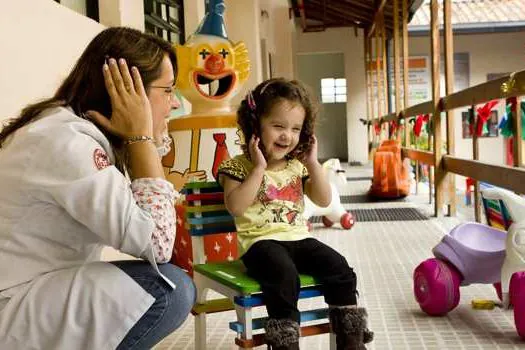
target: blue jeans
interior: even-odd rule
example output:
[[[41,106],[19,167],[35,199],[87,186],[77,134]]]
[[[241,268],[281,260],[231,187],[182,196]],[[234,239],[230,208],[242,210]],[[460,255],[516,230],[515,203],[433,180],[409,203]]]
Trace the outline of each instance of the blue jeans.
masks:
[[[150,349],[183,324],[196,301],[196,290],[192,280],[185,272],[176,266],[169,263],[158,265],[160,272],[177,286],[173,291],[148,262],[131,260],[111,262],[131,277],[145,290],[155,298],[155,302],[131,329],[119,345],[117,350],[130,349]]]

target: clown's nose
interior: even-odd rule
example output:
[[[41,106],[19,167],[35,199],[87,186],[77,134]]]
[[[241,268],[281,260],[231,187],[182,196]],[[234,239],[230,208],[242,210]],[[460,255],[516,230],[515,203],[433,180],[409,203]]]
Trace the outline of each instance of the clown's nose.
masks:
[[[208,58],[205,63],[205,67],[206,71],[212,74],[217,74],[221,72],[224,68],[225,64],[223,58],[220,56],[222,55],[214,54],[209,57]]]

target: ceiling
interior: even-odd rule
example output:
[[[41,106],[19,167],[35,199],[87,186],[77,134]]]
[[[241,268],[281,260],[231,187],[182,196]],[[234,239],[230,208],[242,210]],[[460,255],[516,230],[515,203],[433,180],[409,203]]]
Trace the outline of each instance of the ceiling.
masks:
[[[367,29],[372,29],[376,13],[380,6],[383,6],[387,35],[392,32],[393,24],[393,0],[291,0],[293,10],[295,15],[305,32],[319,31],[323,31],[327,28],[342,27],[351,27]],[[408,0],[409,8],[409,21],[415,12],[422,4],[424,0]],[[403,0],[399,0],[399,10],[401,14],[401,5]]]

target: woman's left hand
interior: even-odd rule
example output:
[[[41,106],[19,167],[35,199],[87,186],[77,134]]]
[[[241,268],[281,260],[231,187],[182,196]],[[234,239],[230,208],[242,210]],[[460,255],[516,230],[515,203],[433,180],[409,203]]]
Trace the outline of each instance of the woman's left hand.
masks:
[[[110,97],[112,112],[111,116],[105,116],[94,110],[86,111],[86,115],[104,129],[109,132],[124,140],[139,136],[153,137],[153,121],[151,107],[138,69],[135,67],[128,68],[125,59],[121,58],[118,61],[111,57],[108,63],[104,63],[102,71],[106,88]]]

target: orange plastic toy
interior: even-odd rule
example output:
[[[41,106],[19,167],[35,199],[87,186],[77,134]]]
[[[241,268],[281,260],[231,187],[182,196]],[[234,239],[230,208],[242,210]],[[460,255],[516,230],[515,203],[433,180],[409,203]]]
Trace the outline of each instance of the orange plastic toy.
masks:
[[[410,188],[410,176],[407,164],[404,164],[401,158],[401,146],[399,142],[394,140],[388,140],[381,143],[374,156],[374,170],[372,184],[369,193],[371,196],[381,198],[398,198],[408,196]]]

